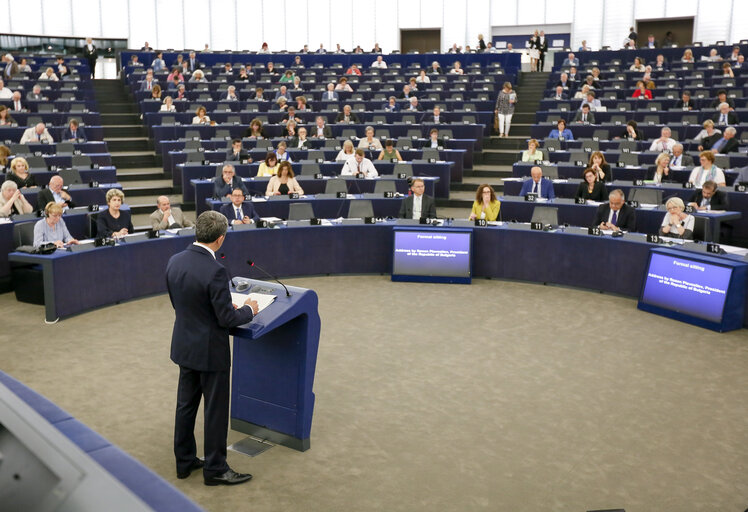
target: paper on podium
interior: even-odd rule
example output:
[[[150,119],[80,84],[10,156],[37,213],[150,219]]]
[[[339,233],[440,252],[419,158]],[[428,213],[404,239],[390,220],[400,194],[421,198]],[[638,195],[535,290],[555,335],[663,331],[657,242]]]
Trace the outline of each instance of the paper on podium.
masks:
[[[257,301],[259,310],[260,313],[276,299],[276,295],[272,295],[256,293],[245,294],[233,292],[231,294],[233,304],[238,307],[242,307],[248,298]]]

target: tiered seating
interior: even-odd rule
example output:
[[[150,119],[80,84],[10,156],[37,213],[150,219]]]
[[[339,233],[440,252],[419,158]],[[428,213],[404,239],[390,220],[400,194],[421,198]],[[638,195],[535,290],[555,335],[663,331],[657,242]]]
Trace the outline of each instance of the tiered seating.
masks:
[[[716,165],[724,170],[729,191],[731,209],[742,213],[742,220],[731,221],[733,242],[748,243],[748,195],[732,187],[748,180],[747,172],[748,118],[748,69],[733,69],[734,77],[723,77],[722,62],[701,61],[701,56],[709,55],[710,47],[693,47],[695,63],[680,63],[684,49],[628,51],[579,52],[578,78],[565,92],[572,99],[594,67],[601,71],[595,94],[605,108],[594,112],[596,125],[572,123],[581,103],[581,99],[560,100],[546,99],[541,101],[531,133],[532,137],[538,140],[544,155],[544,174],[559,178],[554,187],[557,198],[573,198],[592,151],[602,151],[612,168],[612,183],[607,188],[621,188],[628,192],[641,187],[640,181],[648,179],[650,170],[659,153],[650,151],[651,142],[660,137],[662,127],[667,126],[672,130],[672,138],[684,145],[684,151],[699,165],[699,144],[692,139],[702,130],[702,123],[707,119],[713,119],[717,111],[713,104],[719,91],[724,90],[734,105],[739,122],[736,136],[741,142],[738,152],[716,156]],[[636,57],[642,57],[647,64],[654,65],[657,54],[663,54],[670,62],[664,70],[652,70],[651,77],[655,84],[652,101],[630,97],[644,73],[628,70]],[[693,192],[682,187],[690,175],[691,168],[674,171],[671,178],[676,184],[659,187],[660,194],[666,188],[663,199],[678,194],[688,200]],[[521,183],[514,180],[529,177],[532,164],[517,162],[513,169],[514,179],[505,181],[505,195],[519,194]],[[552,97],[561,74],[569,71],[569,66],[560,66],[566,55],[557,55],[553,73],[548,78],[545,97]],[[565,120],[574,137],[573,141],[552,140],[547,138],[559,119]],[[645,141],[619,140],[629,120],[635,120],[644,135]],[[695,107],[689,111],[675,106],[684,91],[690,92]],[[718,46],[719,50],[727,57],[733,48]],[[742,52],[748,51],[746,44],[740,48]]]

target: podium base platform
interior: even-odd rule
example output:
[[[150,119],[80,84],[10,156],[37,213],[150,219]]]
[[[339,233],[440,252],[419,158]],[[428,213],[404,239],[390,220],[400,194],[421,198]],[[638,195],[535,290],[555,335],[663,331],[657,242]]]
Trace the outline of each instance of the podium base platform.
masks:
[[[265,440],[275,444],[282,445],[302,452],[310,449],[310,439],[300,439],[284,433],[276,431],[248,422],[235,418],[231,418],[231,429],[248,435],[256,438]]]
[[[248,456],[250,457],[254,457],[266,451],[275,445],[250,437],[246,438],[227,447],[229,449]]]

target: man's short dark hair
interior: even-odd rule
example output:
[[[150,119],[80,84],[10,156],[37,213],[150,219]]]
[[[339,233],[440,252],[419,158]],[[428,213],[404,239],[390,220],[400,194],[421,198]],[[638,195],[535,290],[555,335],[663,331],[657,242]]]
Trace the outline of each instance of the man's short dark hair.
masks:
[[[237,138],[233,138],[235,139],[232,139],[232,145],[237,143],[241,143],[242,142],[241,139]]]
[[[226,233],[228,228],[228,220],[224,215],[216,211],[210,210],[202,213],[196,220],[196,241],[202,243],[213,243]]]
[[[590,105],[588,103],[584,103],[582,106],[582,109],[586,109],[585,108],[589,110],[590,109]]]

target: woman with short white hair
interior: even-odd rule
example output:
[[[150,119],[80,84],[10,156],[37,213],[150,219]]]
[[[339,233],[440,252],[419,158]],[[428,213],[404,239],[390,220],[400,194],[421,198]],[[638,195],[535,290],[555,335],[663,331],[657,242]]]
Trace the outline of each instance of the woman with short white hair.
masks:
[[[25,214],[33,212],[33,208],[23,195],[15,182],[7,180],[2,183],[0,190],[0,217],[9,217],[16,214]]]
[[[667,212],[664,218],[659,231],[659,236],[664,236],[685,239],[693,239],[693,232],[695,220],[693,216],[685,213],[685,205],[682,199],[678,197],[672,197],[666,203]]]

